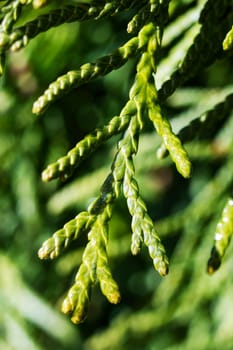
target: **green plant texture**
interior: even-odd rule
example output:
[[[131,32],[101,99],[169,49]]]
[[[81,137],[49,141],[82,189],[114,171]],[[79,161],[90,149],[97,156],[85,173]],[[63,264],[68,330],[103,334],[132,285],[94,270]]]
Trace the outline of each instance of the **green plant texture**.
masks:
[[[0,71],[1,75],[0,108],[1,205],[0,224],[2,248],[0,252],[2,273],[13,277],[1,278],[0,306],[3,311],[0,346],[6,349],[81,348],[91,350],[130,349],[232,349],[233,337],[229,326],[233,304],[226,305],[233,290],[231,267],[233,258],[228,249],[233,231],[232,171],[233,167],[232,119],[233,113],[232,57],[233,51],[233,0],[98,0],[92,1],[0,0]],[[22,305],[27,298],[42,310],[33,317]],[[75,325],[83,323],[78,330],[57,312],[56,303]],[[15,345],[13,334],[17,331],[23,338],[21,345]],[[53,329],[44,325],[45,315],[55,322]],[[56,335],[56,329],[63,329],[62,334]],[[15,290],[11,278],[19,285]],[[37,334],[44,334],[38,342]],[[36,249],[39,257],[43,262],[37,260]]]

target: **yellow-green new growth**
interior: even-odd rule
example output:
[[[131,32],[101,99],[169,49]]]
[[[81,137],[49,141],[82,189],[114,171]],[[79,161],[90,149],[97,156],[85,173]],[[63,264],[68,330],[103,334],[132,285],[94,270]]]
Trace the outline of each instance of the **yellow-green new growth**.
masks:
[[[138,254],[140,250],[143,241],[148,248],[149,253],[153,261],[155,269],[161,274],[159,275],[165,276],[168,272],[168,259],[164,247],[161,242],[159,237],[155,230],[154,225],[149,215],[148,215],[146,206],[144,202],[139,193],[139,188],[136,180],[134,177],[134,168],[132,158],[128,158],[124,161],[127,164],[124,177],[123,187],[123,191],[125,198],[126,196],[129,211],[132,217],[132,239],[131,250],[133,254]]]
[[[90,301],[92,288],[96,281],[97,252],[98,247],[96,244],[96,236],[98,233],[95,228],[94,225],[89,234],[89,242],[87,245],[83,254],[82,262],[81,266],[80,266],[73,285],[70,289],[66,297],[63,302],[62,307],[62,311],[66,314],[71,314],[71,321],[77,324],[80,323],[85,319]]]
[[[135,98],[140,106],[146,106],[148,111],[147,112],[150,119],[153,123],[155,127],[157,132],[162,138],[165,146],[169,152],[172,159],[176,165],[177,169],[183,177],[187,178],[191,176],[191,163],[188,157],[188,155],[182,144],[180,140],[172,131],[171,126],[169,122],[162,114],[161,108],[159,104],[158,97],[156,89],[153,78],[153,73],[151,53],[144,52],[141,57],[137,70],[138,71],[137,75],[138,85],[137,89],[140,89],[140,85],[142,86],[141,89],[144,93],[140,95],[134,91],[130,92],[135,94]],[[150,44],[149,48],[153,52],[152,48],[155,47],[154,40]]]
[[[137,116],[140,111],[137,111],[137,114],[131,118],[131,121],[125,134],[118,144],[118,151],[112,167],[112,172],[115,182],[115,191],[118,196],[120,186],[123,185],[123,193],[127,201],[129,211],[132,216],[132,221],[131,225],[132,231],[132,241],[131,250],[133,254],[138,254],[142,243],[144,242],[147,246],[154,263],[155,269],[163,276],[167,274],[168,270],[168,260],[166,256],[165,250],[158,236],[155,231],[153,223],[147,212],[146,206],[139,194],[139,189],[135,178],[134,177],[135,169],[134,171],[133,156],[136,154],[138,146],[138,134],[141,128],[141,115]]]
[[[66,223],[62,229],[60,229],[53,234],[53,236],[46,240],[38,251],[38,255],[40,259],[49,259],[47,258],[53,259],[59,256],[62,251],[69,246],[72,241],[78,239],[78,238],[82,232],[87,231],[91,228],[91,226],[95,220],[95,216],[90,214],[87,212],[82,212],[77,215],[77,217],[73,219]]]
[[[60,253],[72,240],[77,239],[80,233],[84,231],[89,231],[88,236],[89,241],[84,251],[81,265],[76,276],[74,284],[69,291],[63,303],[62,308],[63,312],[72,315],[71,320],[75,323],[80,323],[85,319],[91,296],[91,290],[98,280],[103,293],[111,303],[116,303],[120,301],[120,295],[118,286],[112,276],[107,255],[108,229],[108,222],[111,217],[111,212],[112,204],[115,198],[114,187],[114,179],[111,174],[106,179],[102,186],[100,196],[93,201],[89,207],[87,212],[80,213],[77,217],[66,224],[63,229],[58,231],[49,239],[44,243],[39,251],[39,258],[56,258]]]
[[[100,216],[97,221],[98,229],[98,238],[97,236],[98,241],[97,243],[99,248],[97,251],[97,267],[96,272],[97,276],[100,286],[102,292],[106,297],[110,303],[116,304],[120,302],[120,293],[119,288],[117,283],[114,279],[112,275],[109,263],[109,260],[107,252],[108,234],[108,227],[105,221],[104,223],[105,217],[103,221],[103,216]]]
[[[211,274],[216,271],[219,267],[221,263],[223,257],[230,242],[231,238],[233,234],[233,198],[229,198],[223,210],[221,218],[217,225],[215,235],[214,245],[211,252],[211,256],[208,262],[208,273]]]
[[[233,25],[232,27],[227,34],[223,42],[223,49],[226,50],[230,50],[233,46]]]
[[[133,161],[133,155],[137,154],[138,144],[138,136],[144,124],[144,119],[147,115],[147,110],[148,106],[145,94],[148,77],[142,73],[144,66],[142,65],[141,60],[137,67],[137,73],[135,81],[130,91],[130,100],[135,102],[136,110],[136,115],[132,117],[128,128],[124,138],[118,143],[118,153],[115,161],[113,174],[116,178],[120,168],[121,177],[123,172],[122,169],[124,169],[123,185],[123,193],[127,201],[129,211],[132,216],[132,241],[131,250],[133,254],[138,254],[143,241],[147,245],[155,267],[161,275],[166,275],[168,271],[168,262],[163,245],[162,245],[158,236],[155,232],[152,220],[147,213],[147,209],[145,204],[139,194],[139,190],[135,176],[134,178],[135,173]],[[154,42],[156,29],[152,23],[149,23],[143,27],[139,34],[139,39],[145,50],[151,51],[157,49],[157,40]],[[143,52],[142,56],[146,54]]]
[[[178,135],[177,135],[183,144],[184,143],[189,142],[196,138],[208,140],[208,139],[212,139],[215,134],[219,131],[220,127],[230,116],[232,111],[233,103],[233,93],[230,93],[223,101],[215,105],[212,109],[208,110],[202,114],[197,118],[193,119],[190,123],[179,130]],[[168,155],[168,151],[163,143],[157,150],[157,157],[161,159],[166,157]]]
[[[47,0],[33,0],[33,7],[36,9],[40,8],[46,5],[47,4]]]
[[[62,311],[67,314],[71,314],[71,321],[79,325],[85,319],[90,301],[92,288],[99,281],[102,292],[110,302],[115,304],[120,301],[120,294],[118,286],[115,280],[113,279],[109,264],[107,253],[108,233],[108,221],[111,215],[111,210],[109,206],[106,206],[101,215],[98,216],[88,235],[88,243],[83,254],[82,263],[76,276],[74,284],[70,289],[62,305]]]
[[[102,142],[114,134],[124,131],[124,135],[118,143],[117,153],[111,167],[111,171],[102,185],[100,196],[92,202],[87,211],[81,213],[74,219],[69,222],[44,243],[39,252],[40,258],[55,258],[73,240],[77,239],[82,231],[88,232],[89,241],[84,251],[83,260],[76,277],[75,281],[63,303],[62,310],[66,313],[71,313],[73,323],[79,323],[85,318],[90,299],[93,286],[98,280],[102,292],[112,304],[119,302],[120,298],[119,288],[112,276],[107,255],[108,222],[111,217],[111,211],[114,200],[119,197],[122,187],[132,219],[132,242],[131,249],[133,254],[137,254],[140,250],[141,244],[144,242],[148,249],[156,270],[163,276],[168,273],[168,260],[163,246],[156,232],[152,221],[147,212],[146,206],[139,193],[139,188],[135,176],[133,157],[138,151],[138,139],[146,118],[151,116],[151,110],[157,107],[158,101],[154,99],[155,90],[152,89],[153,73],[156,69],[156,52],[160,45],[161,35],[160,29],[150,22],[141,29],[137,37],[130,40],[135,45],[134,49],[143,51],[141,58],[138,63],[135,81],[130,91],[129,100],[122,110],[119,117],[113,118],[107,126],[97,130],[83,139],[67,155],[48,167],[43,173],[42,178],[47,181],[57,177],[67,177],[83,158],[90,154]],[[92,66],[88,63],[79,71],[77,81],[81,76],[81,82],[100,72],[101,65],[96,64]],[[58,85],[58,92],[60,87],[66,89],[66,80],[61,79]],[[123,51],[128,58],[128,53],[133,51],[126,44]],[[175,138],[169,128],[169,135],[171,139]],[[165,138],[165,143],[171,153],[171,148]],[[112,60],[113,56],[107,56],[108,60]],[[168,132],[160,135],[167,136]],[[49,100],[45,100],[45,107]],[[109,71],[109,66],[105,67]]]

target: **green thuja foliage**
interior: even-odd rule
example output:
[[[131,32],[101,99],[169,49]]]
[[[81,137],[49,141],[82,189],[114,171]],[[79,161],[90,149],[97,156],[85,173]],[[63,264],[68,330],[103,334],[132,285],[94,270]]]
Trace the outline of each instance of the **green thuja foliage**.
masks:
[[[213,273],[220,266],[221,260],[230,242],[231,237],[233,232],[232,219],[232,212],[233,202],[231,198],[229,198],[223,210],[221,219],[218,223],[216,228],[215,239],[215,243],[211,253],[211,257],[208,262],[208,271],[209,273]]]
[[[232,141],[233,89],[232,81],[233,5],[232,0],[182,0],[99,0],[93,1],[9,0],[0,2],[0,57],[2,88],[0,93],[1,177],[1,197],[4,219],[0,225],[4,230],[2,241],[4,249],[10,245],[9,258],[0,252],[8,270],[12,259],[24,271],[26,280],[55,304],[62,295],[61,309],[77,325],[85,320],[91,328],[75,341],[70,327],[66,329],[71,334],[70,347],[77,345],[89,350],[120,349],[217,349],[221,346],[230,350],[233,339],[231,330],[223,325],[225,314],[231,315],[223,301],[233,291],[231,273],[232,254],[226,252],[233,233],[232,177],[233,163]],[[17,326],[21,331],[28,316],[4,293],[4,299],[18,315]],[[33,243],[33,257],[39,244],[38,257],[46,262],[39,264],[33,260],[32,273],[29,269],[31,256],[26,248]],[[22,333],[28,348],[41,348],[27,330]],[[116,314],[102,300],[99,291],[115,306]],[[3,339],[6,347],[9,330],[4,320]],[[59,338],[52,346],[65,346]],[[34,320],[28,319],[43,329],[36,316]],[[9,284],[3,278],[2,284],[4,291]],[[210,278],[206,272],[213,274],[222,264],[221,269]],[[44,346],[51,348],[50,340],[45,341]],[[43,183],[38,178],[41,171]],[[127,296],[132,300],[126,305]],[[69,280],[73,283],[68,291]],[[48,262],[57,258],[57,262]]]

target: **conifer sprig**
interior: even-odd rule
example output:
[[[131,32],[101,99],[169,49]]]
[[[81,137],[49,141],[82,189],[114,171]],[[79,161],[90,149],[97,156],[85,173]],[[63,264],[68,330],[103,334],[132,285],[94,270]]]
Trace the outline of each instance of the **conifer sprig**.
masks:
[[[99,281],[102,292],[110,302],[115,304],[120,301],[120,294],[118,286],[113,277],[110,268],[107,253],[108,231],[108,227],[107,223],[111,215],[108,205],[103,211],[101,215],[98,216],[88,235],[88,239],[89,241],[84,251],[81,265],[80,266],[74,282],[62,304],[62,311],[67,314],[71,314],[71,321],[78,324],[85,319],[90,301],[92,288]]]
[[[33,106],[33,113],[38,114],[43,113],[48,106],[64,94],[75,88],[93,80],[100,76],[103,76],[111,72],[111,71],[119,68],[126,63],[129,58],[135,56],[137,52],[141,47],[140,42],[137,37],[134,37],[121,47],[116,50],[110,54],[99,59],[94,63],[87,63],[81,66],[79,70],[71,71],[60,77],[54,82],[50,84],[48,88],[41,97],[40,96]]]
[[[19,0],[16,0],[8,2],[1,7],[0,12],[0,16],[1,20],[0,27],[1,32],[9,33],[11,30],[14,24],[18,19],[20,16],[23,6],[26,6],[32,3],[32,0],[24,0],[26,1]]]
[[[189,125],[183,128],[179,131],[178,135],[182,142],[187,142],[191,141],[195,137],[202,139],[206,139],[213,138],[213,135],[220,129],[220,125],[230,116],[232,110],[233,104],[233,95],[231,92],[225,99],[225,100],[217,104],[211,109],[204,113],[198,118],[191,121]]]
[[[131,229],[132,227],[132,241],[131,250],[133,254],[138,254],[143,242],[147,245],[150,255],[153,260],[155,268],[162,276],[166,275],[168,271],[168,260],[166,256],[165,250],[156,232],[155,231],[153,223],[147,212],[146,206],[140,195],[138,186],[134,176],[135,171],[134,169],[133,156],[136,154],[138,146],[138,134],[141,127],[141,123],[137,116],[133,116],[132,119],[124,138],[118,143],[118,151],[112,169],[113,176],[115,180],[115,187],[116,195],[120,193],[120,188],[123,184],[123,193],[127,201],[128,208],[132,218]]]
[[[60,229],[53,234],[53,236],[46,240],[41,247],[38,252],[38,256],[42,259],[49,259],[47,258],[53,259],[60,255],[61,252],[74,240],[78,239],[81,233],[85,231],[88,232],[88,231],[95,220],[95,216],[91,216],[88,212],[82,212],[77,215],[77,217],[73,219],[66,223],[62,229]]]
[[[98,0],[89,3],[80,2],[52,10],[48,7],[48,12],[21,26],[17,26],[18,20],[22,19],[21,14],[28,4],[36,9],[48,4],[47,0],[15,0],[4,2],[0,7],[0,53],[1,71],[8,50],[15,51],[26,46],[29,41],[41,33],[65,23],[93,20],[114,16],[123,11],[130,10],[127,31],[132,37],[110,54],[99,58],[95,62],[82,65],[78,70],[72,70],[57,78],[34,103],[32,112],[38,115],[42,113],[55,101],[69,91],[121,67],[131,58],[136,58],[135,79],[129,93],[129,98],[119,115],[113,118],[105,125],[95,130],[81,140],[66,155],[47,167],[42,174],[42,180],[49,181],[56,178],[67,179],[81,163],[104,142],[114,135],[121,134],[110,170],[100,189],[99,196],[93,200],[87,209],[68,222],[50,238],[43,243],[38,253],[41,259],[56,258],[82,234],[87,234],[87,243],[83,248],[83,256],[74,282],[62,304],[62,311],[67,314],[71,314],[72,321],[78,324],[86,318],[93,288],[98,283],[102,292],[111,303],[115,304],[120,301],[119,287],[112,274],[108,252],[108,228],[112,213],[114,203],[121,195],[125,198],[131,218],[131,228],[132,232],[131,249],[133,255],[139,254],[143,242],[147,247],[155,268],[162,277],[168,273],[168,258],[140,192],[133,159],[137,154],[140,136],[146,123],[152,122],[164,145],[160,151],[161,156],[168,152],[181,175],[187,179],[191,174],[191,163],[187,152],[182,143],[192,140],[197,136],[207,139],[212,138],[218,127],[230,114],[233,102],[231,93],[225,101],[181,129],[178,135],[174,134],[162,103],[182,84],[219,57],[232,48],[233,2],[225,0],[207,0],[200,15],[199,24],[192,25],[196,20],[191,19],[192,28],[187,32],[189,20],[193,15],[199,13],[199,3],[194,12],[186,12],[186,16],[175,23],[178,27],[182,22],[182,28],[175,28],[167,43],[177,42],[176,50],[167,56],[172,63],[162,87],[158,91],[156,74],[162,52],[162,34],[168,18],[169,0]],[[219,267],[233,233],[233,200],[231,197],[224,208],[221,219],[217,226],[214,245],[208,264],[208,272],[212,273]],[[204,192],[208,199],[219,197],[223,190],[227,190],[232,179],[228,170],[227,179],[224,171]],[[191,209],[195,208],[195,216],[208,217],[208,210],[204,207],[205,201],[199,199],[198,206],[194,203]],[[175,57],[179,51],[185,51],[180,61]],[[220,191],[219,180],[223,182],[223,174],[225,182]],[[178,40],[182,32],[183,38]],[[224,170],[228,169],[226,164]]]
[[[132,8],[137,2],[137,0],[131,1],[128,0],[124,1],[107,1],[101,4],[97,1],[90,4],[81,2],[74,5],[67,6],[51,11],[47,14],[42,15],[20,27],[12,28],[13,25],[19,16],[19,10],[23,6],[20,0],[15,0],[15,6],[12,5],[12,10],[7,13],[4,17],[2,26],[3,30],[0,37],[0,50],[5,51],[9,49],[13,51],[19,50],[27,45],[29,41],[41,33],[47,31],[51,28],[59,26],[65,23],[80,22],[93,19],[94,21],[105,17],[112,16],[120,12]],[[35,7],[38,8],[42,6],[42,3],[34,1]],[[30,4],[30,0],[24,5]]]
[[[119,303],[120,299],[120,293],[119,288],[117,283],[113,277],[110,267],[109,260],[107,252],[108,236],[108,228],[105,222],[101,216],[98,221],[98,242],[99,248],[97,251],[98,256],[97,257],[97,267],[96,272],[97,278],[99,282],[102,293],[105,295],[109,302],[115,304]]]
[[[179,86],[192,77],[199,71],[209,65],[217,59],[215,58],[222,54],[222,44],[229,27],[232,23],[233,11],[233,5],[231,1],[226,1],[224,6],[222,0],[208,0],[205,5],[200,15],[199,22],[201,25],[199,34],[195,38],[193,43],[189,48],[184,59],[180,63],[178,68],[174,71],[169,79],[164,82],[158,93],[159,100],[166,100]]]
[[[88,232],[90,231],[92,227],[98,219],[98,216],[105,212],[105,216],[108,214],[110,220],[111,215],[110,214],[110,208],[116,197],[114,189],[114,179],[111,172],[107,177],[103,184],[101,188],[99,197],[93,200],[89,206],[87,211],[79,213],[77,217],[65,224],[63,228],[55,232],[53,236],[44,242],[38,253],[38,254],[41,259],[52,258],[56,258],[61,252],[65,248],[69,245],[72,241],[77,239],[83,231]]]
[[[161,33],[163,21],[167,20],[167,15],[160,16],[153,14],[158,24],[152,26],[152,23],[143,25],[146,17],[147,18],[146,9],[143,16],[141,16],[140,23],[136,24],[141,28],[138,35],[130,39],[126,43],[110,54],[100,58],[94,63],[87,63],[81,66],[79,70],[75,71],[71,71],[60,77],[54,82],[50,84],[48,88],[43,95],[39,97],[33,106],[33,113],[38,114],[43,113],[48,106],[64,94],[75,88],[96,78],[107,74],[114,70],[119,68],[127,62],[129,58],[134,57],[139,52],[143,51],[145,45],[147,45],[147,37],[151,31],[156,31],[150,45],[156,45],[156,41],[161,39]],[[161,13],[167,13],[168,2],[164,2],[159,6],[165,8]],[[149,48],[150,51],[153,48]],[[149,17],[151,17],[151,13]]]
[[[43,171],[42,176],[43,181],[49,181],[58,177],[64,180],[69,177],[73,173],[74,169],[78,167],[82,161],[98,148],[100,144],[108,139],[112,136],[124,131],[127,127],[129,123],[130,119],[130,115],[128,114],[118,116],[114,117],[107,125],[102,128],[98,128],[92,133],[86,136],[84,139],[77,143],[75,147],[69,151],[67,155],[59,159],[54,163],[51,164]],[[127,108],[125,108],[123,113],[127,113]]]
[[[154,65],[155,51],[157,46],[156,42],[158,42],[154,32],[152,41],[150,41],[150,45],[149,47],[151,51],[145,52],[141,57],[141,59],[138,65],[138,76],[141,83],[144,87],[144,94],[138,102],[140,106],[146,103],[148,107],[148,115],[150,119],[153,123],[155,127],[157,132],[162,138],[165,146],[169,152],[172,158],[176,165],[177,169],[185,178],[190,177],[191,173],[191,165],[186,151],[183,147],[179,139],[172,131],[171,126],[169,122],[162,114],[161,107],[160,107],[156,89],[153,80],[153,72],[154,72],[152,64]]]
[[[231,238],[233,234],[233,199],[229,198],[226,203],[224,208],[222,212],[221,218],[217,225],[215,235],[214,241],[214,245],[211,252],[211,256],[208,262],[208,273],[211,274],[215,272],[219,267],[221,263],[222,259],[225,254],[226,250],[230,243]]]
[[[219,131],[220,127],[226,120],[230,115],[232,110],[233,104],[233,95],[231,92],[225,99],[225,100],[217,104],[211,109],[202,114],[201,116],[192,120],[188,125],[184,127],[178,132],[178,136],[182,143],[191,142],[194,138],[203,139],[212,139],[215,133]],[[165,144],[162,144],[157,151],[157,156],[160,158],[165,158],[168,154]]]
[[[62,309],[64,313],[71,313],[73,322],[78,323],[84,319],[90,301],[91,291],[94,284],[99,281],[102,292],[111,302],[116,303],[120,298],[118,287],[112,276],[107,255],[107,242],[108,222],[111,217],[112,204],[120,195],[122,188],[132,219],[132,243],[131,247],[133,255],[139,253],[143,241],[147,246],[155,268],[163,276],[168,273],[168,259],[163,246],[154,227],[152,220],[148,214],[146,205],[140,195],[138,186],[135,176],[133,157],[137,153],[139,136],[147,117],[151,119],[164,140],[171,154],[178,152],[178,156],[173,156],[181,173],[186,176],[190,168],[190,164],[187,155],[178,139],[172,132],[168,121],[162,115],[153,82],[153,75],[156,70],[157,56],[161,41],[162,29],[151,22],[147,22],[140,30],[137,37],[133,38],[136,50],[140,49],[142,53],[138,64],[135,80],[129,94],[129,100],[123,108],[119,117],[115,117],[106,127],[99,129],[79,142],[67,155],[48,167],[43,174],[43,180],[49,180],[59,176],[68,176],[73,169],[86,156],[102,142],[113,134],[126,130],[118,144],[117,152],[111,168],[111,172],[102,186],[100,195],[89,207],[87,211],[81,213],[45,242],[39,252],[41,258],[53,258],[59,255],[61,251],[84,231],[88,232],[89,241],[84,251],[82,263],[77,274],[75,282],[64,301]],[[152,113],[159,109],[160,120],[154,118]],[[181,168],[185,160],[188,165],[189,169]]]
[[[153,223],[147,212],[146,206],[139,194],[139,189],[134,176],[134,170],[133,157],[137,152],[139,135],[144,123],[144,119],[147,115],[147,103],[142,101],[145,93],[145,77],[141,70],[143,65],[139,64],[135,81],[130,91],[130,99],[123,109],[118,120],[126,115],[130,117],[127,120],[125,133],[118,144],[118,149],[114,160],[112,166],[111,172],[105,181],[101,189],[101,194],[89,207],[87,212],[81,213],[76,218],[65,225],[63,229],[56,232],[50,239],[45,242],[39,252],[40,258],[55,257],[74,239],[78,239],[79,233],[85,229],[89,231],[88,236],[89,241],[83,253],[83,260],[76,277],[75,281],[63,303],[62,309],[64,313],[71,313],[71,318],[74,323],[80,323],[85,317],[90,299],[92,287],[99,280],[101,290],[111,303],[117,303],[120,299],[119,290],[117,284],[113,278],[110,269],[107,254],[107,242],[108,222],[111,217],[111,211],[113,202],[120,194],[122,185],[132,219],[132,250],[134,254],[139,253],[141,242],[144,241],[147,246],[155,267],[162,276],[166,275],[168,271],[168,260],[166,256],[164,247],[155,231]],[[151,36],[154,36],[154,26],[150,23],[140,31],[138,39],[141,46],[145,46],[145,50],[151,50]],[[80,217],[82,220],[80,225]]]
[[[142,243],[144,242],[148,248],[150,256],[153,260],[154,266],[157,271],[164,277],[168,272],[168,259],[166,255],[165,250],[162,244],[158,235],[155,230],[154,225],[150,217],[147,212],[147,208],[144,202],[139,193],[139,188],[137,182],[135,178],[135,171],[132,156],[128,157],[126,153],[122,153],[125,158],[124,162],[126,163],[123,185],[123,193],[127,201],[128,208],[130,213],[132,217],[132,221],[131,225],[132,229],[132,239],[131,250],[134,255],[138,254],[140,250]]]

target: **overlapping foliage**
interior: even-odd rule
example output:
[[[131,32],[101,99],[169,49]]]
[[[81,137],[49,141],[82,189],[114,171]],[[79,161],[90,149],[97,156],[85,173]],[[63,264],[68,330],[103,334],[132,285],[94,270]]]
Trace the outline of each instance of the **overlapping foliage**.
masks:
[[[78,267],[74,283],[62,302],[62,312],[70,314],[74,324],[85,320],[89,307],[100,297],[95,287],[97,283],[110,303],[123,305],[119,314],[103,332],[87,338],[85,345],[88,349],[147,348],[152,349],[155,344],[165,349],[173,349],[179,342],[182,349],[189,349],[195,338],[195,349],[216,349],[221,343],[221,299],[212,307],[217,310],[212,319],[216,327],[214,340],[208,318],[208,311],[215,295],[221,295],[221,286],[227,279],[230,263],[220,268],[222,272],[210,281],[204,270],[208,260],[208,272],[212,273],[219,268],[232,235],[232,119],[233,93],[231,79],[233,4],[230,0],[186,1],[164,0],[136,1],[30,1],[1,1],[0,49],[2,78],[2,115],[1,130],[3,145],[1,155],[4,173],[13,175],[3,183],[2,196],[6,214],[4,229],[3,244],[7,245],[12,236],[16,237],[17,231],[24,232],[24,238],[12,248],[11,254],[30,244],[32,227],[36,228],[38,245],[50,225],[50,217],[44,211],[44,201],[55,191],[48,203],[50,213],[63,213],[64,217],[56,221],[65,220],[65,209],[80,210],[75,216],[43,243],[39,251],[40,259],[55,259],[68,249],[68,253],[58,260],[57,267],[61,274]],[[46,183],[57,178],[69,182],[59,188],[43,186],[36,179],[44,163],[50,163],[41,174]],[[35,96],[48,82],[48,77],[54,80],[33,104],[32,111],[35,115],[47,114],[32,125],[30,107]],[[92,81],[102,76],[105,82],[103,107],[104,117],[99,117],[97,97],[101,99],[101,83]],[[169,276],[162,281],[151,269],[144,250],[145,245],[156,269],[164,277],[168,272],[168,256],[171,257]],[[110,31],[112,49],[106,54],[102,41],[110,39],[106,33],[113,22],[118,24],[119,34],[113,26]],[[139,308],[132,305],[132,311],[123,308],[128,290],[138,302]],[[127,85],[128,91],[121,91],[115,106],[110,105],[114,98],[114,83]],[[142,267],[133,268],[129,252],[130,248],[133,255],[141,254]],[[52,272],[46,280],[48,291],[60,283]],[[147,187],[148,174],[153,175],[157,198],[151,198],[152,189]],[[105,316],[99,311],[96,317],[89,311],[93,324]],[[92,93],[95,110],[90,108],[90,90],[96,86],[97,90]],[[197,340],[195,335],[203,326],[207,333]],[[117,266],[127,258],[127,272]],[[233,339],[227,334],[224,341],[226,349]],[[78,65],[83,53],[90,62]],[[92,55],[101,51],[105,54],[94,61]],[[103,38],[94,32],[98,26],[102,30]],[[78,168],[84,177],[75,181]],[[127,207],[131,218],[131,236],[128,222]],[[45,277],[40,277],[37,289],[41,288]],[[129,290],[136,282],[138,294]],[[41,273],[35,263],[34,277]],[[198,317],[192,319],[192,313],[199,308]],[[76,60],[75,49],[78,45],[80,58]],[[17,215],[11,211],[16,200]],[[229,279],[225,293],[232,289]],[[84,97],[76,103],[76,93]],[[90,43],[90,50],[84,45],[85,40]],[[68,153],[60,157],[71,144]],[[169,337],[163,335],[168,327]],[[173,171],[173,163],[180,175]],[[87,210],[82,201],[88,201]],[[160,214],[153,215],[157,207]],[[113,265],[115,273],[118,278],[113,278]],[[174,339],[177,332],[181,339]]]

